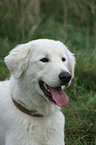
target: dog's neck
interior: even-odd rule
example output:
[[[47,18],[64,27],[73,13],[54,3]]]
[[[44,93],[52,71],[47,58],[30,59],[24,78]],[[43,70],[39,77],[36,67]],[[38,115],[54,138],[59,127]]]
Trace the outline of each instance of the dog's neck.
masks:
[[[33,117],[45,117],[41,114],[40,114],[35,110],[31,110],[31,111],[27,109],[20,104],[15,101],[11,95],[12,99],[12,100],[15,106],[22,112]]]
[[[16,80],[12,77],[11,76],[11,81],[10,81],[12,85],[11,88],[11,93],[14,100],[22,106],[27,109],[31,111],[31,110],[35,110],[39,113],[38,114],[44,115],[42,116],[47,116],[51,115],[55,113],[59,110],[60,110],[60,107],[59,107],[51,102],[46,100],[44,97],[45,96],[42,96],[38,95],[34,90],[34,93],[32,90],[32,95],[30,91],[29,93],[27,87],[26,89],[24,88],[20,88],[20,87],[17,80]],[[35,95],[37,94],[37,96]]]

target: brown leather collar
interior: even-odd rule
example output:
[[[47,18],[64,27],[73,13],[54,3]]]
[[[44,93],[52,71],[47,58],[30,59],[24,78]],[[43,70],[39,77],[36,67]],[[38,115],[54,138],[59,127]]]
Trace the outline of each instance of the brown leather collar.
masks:
[[[12,98],[12,100],[16,107],[22,112],[28,115],[36,117],[45,117],[43,115],[38,113],[34,111],[31,111],[25,108],[19,104]]]

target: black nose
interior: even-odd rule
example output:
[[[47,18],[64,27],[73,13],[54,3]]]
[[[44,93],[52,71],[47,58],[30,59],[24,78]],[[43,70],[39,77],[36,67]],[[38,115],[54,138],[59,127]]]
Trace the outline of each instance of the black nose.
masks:
[[[69,82],[71,78],[71,74],[67,72],[63,72],[59,74],[59,77],[61,81],[65,84]]]

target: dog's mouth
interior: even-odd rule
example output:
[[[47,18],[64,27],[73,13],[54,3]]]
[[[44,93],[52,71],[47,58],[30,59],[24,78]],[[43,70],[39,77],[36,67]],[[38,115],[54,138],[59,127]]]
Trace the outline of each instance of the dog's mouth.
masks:
[[[62,90],[61,86],[57,87],[51,87],[49,86],[44,82],[40,80],[39,83],[39,85],[45,96],[46,98],[47,96],[47,99],[61,107],[61,106],[65,106],[68,102],[69,99],[68,98],[67,94]]]

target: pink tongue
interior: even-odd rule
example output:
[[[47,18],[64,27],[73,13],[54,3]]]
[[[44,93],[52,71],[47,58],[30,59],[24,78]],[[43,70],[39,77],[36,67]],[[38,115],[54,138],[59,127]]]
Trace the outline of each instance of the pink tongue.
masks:
[[[68,98],[67,94],[60,88],[56,89],[58,88],[51,88],[50,86],[49,90],[50,89],[52,96],[53,100],[55,101],[57,105],[61,107],[61,106],[65,106],[68,102],[69,99]]]

